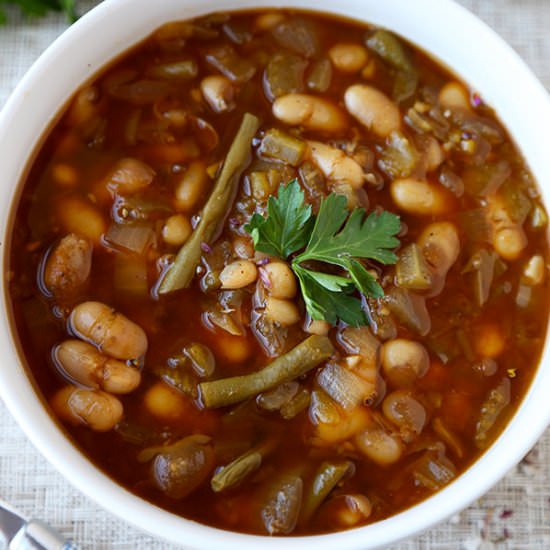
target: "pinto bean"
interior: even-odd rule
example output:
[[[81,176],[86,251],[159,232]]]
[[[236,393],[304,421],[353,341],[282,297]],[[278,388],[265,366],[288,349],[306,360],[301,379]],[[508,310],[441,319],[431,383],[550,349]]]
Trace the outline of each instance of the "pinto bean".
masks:
[[[71,232],[61,239],[58,244],[51,249],[46,258],[43,275],[43,281],[46,289],[58,298],[72,295],[85,284],[89,277],[92,263],[92,245],[87,239],[81,238]]]
[[[71,339],[63,342],[54,348],[53,353],[54,359],[61,371],[65,373],[68,377],[78,383],[93,389],[102,389],[108,392],[118,394],[130,393],[140,385],[141,375],[137,369],[128,365],[121,361],[107,357],[101,353],[91,344],[75,339]]]
[[[315,141],[309,141],[311,156],[314,162],[328,179],[338,183],[347,183],[355,189],[362,187],[365,181],[365,174],[359,163],[347,155],[340,149]]]
[[[67,386],[58,391],[54,396],[51,402],[51,406],[59,417],[66,421],[76,425],[80,424],[88,426],[93,430],[103,432],[108,431],[115,427],[121,420],[123,415],[123,407],[121,402],[115,397],[107,393],[101,391],[76,388],[73,386]]]
[[[70,331],[82,339],[94,344],[103,352],[117,359],[129,360],[139,358],[146,353],[148,345],[146,333],[139,326],[120,313],[100,302],[89,301],[80,304],[74,308],[70,315],[68,322]]]
[[[347,126],[347,118],[345,114],[337,105],[326,99],[317,96],[295,93],[291,93],[278,98],[275,101],[272,108],[274,116],[281,121],[292,126],[302,126],[309,130],[314,130],[329,133],[337,133],[343,131]]]
[[[399,130],[401,123],[401,116],[398,106],[384,94],[374,87],[364,84],[356,84],[348,87],[344,95],[344,101],[348,112],[366,127],[380,137],[386,137],[393,131]]]
[[[191,212],[197,207],[199,202],[205,191],[209,179],[206,169],[205,163],[201,160],[195,160],[190,163],[180,182],[177,186],[175,191],[176,205],[178,209],[187,212]]]

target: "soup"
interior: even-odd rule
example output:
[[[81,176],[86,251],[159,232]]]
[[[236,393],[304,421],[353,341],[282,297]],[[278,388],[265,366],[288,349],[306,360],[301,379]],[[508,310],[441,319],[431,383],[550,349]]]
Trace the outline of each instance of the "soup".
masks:
[[[431,59],[388,31],[309,12],[270,11],[221,14],[166,25],[78,91],[44,141],[26,179],[13,218],[9,257],[9,300],[20,349],[38,389],[75,444],[102,470],[133,493],[181,516],[224,529],[269,535],[310,534],[341,530],[383,519],[423,500],[456,478],[490,445],[519,405],[538,366],[548,314],[546,213],[537,188],[516,147],[484,100]]]

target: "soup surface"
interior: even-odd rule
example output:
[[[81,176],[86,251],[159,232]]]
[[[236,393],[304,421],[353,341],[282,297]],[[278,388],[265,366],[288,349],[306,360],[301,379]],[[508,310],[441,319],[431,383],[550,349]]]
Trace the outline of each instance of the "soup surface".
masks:
[[[546,216],[536,185],[516,148],[483,99],[426,56],[387,31],[313,13],[272,11],[216,14],[198,20],[168,24],[113,64],[77,93],[46,138],[24,184],[14,217],[9,254],[9,297],[20,348],[41,394],[77,445],[95,464],[128,490],[176,514],[225,529],[262,534],[310,534],[344,529],[385,518],[421,501],[453,480],[488,447],[518,406],[536,370],[546,331],[548,309]]]

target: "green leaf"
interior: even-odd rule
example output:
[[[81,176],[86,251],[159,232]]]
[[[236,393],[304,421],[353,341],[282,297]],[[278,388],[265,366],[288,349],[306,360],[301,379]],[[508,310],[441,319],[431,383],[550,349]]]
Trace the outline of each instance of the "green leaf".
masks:
[[[281,184],[277,197],[269,197],[266,218],[256,213],[245,227],[246,231],[252,236],[256,250],[284,258],[299,250],[305,246],[311,232],[312,214],[310,205],[304,204],[304,194],[295,178],[285,186]]]
[[[335,326],[339,319],[351,326],[357,327],[368,324],[367,319],[360,300],[346,293],[345,286],[340,286],[341,290],[336,292],[330,290],[322,283],[326,283],[327,279],[318,275],[327,275],[314,272],[297,265],[294,269],[299,281],[306,308],[312,319],[317,320],[325,320]],[[342,277],[335,277],[339,279],[348,280]],[[353,292],[353,285],[349,289]],[[334,281],[337,287],[338,282]]]
[[[373,275],[367,271],[363,265],[358,261],[350,257],[347,262],[347,269],[353,281],[360,292],[366,296],[377,298],[382,298],[384,295],[384,291]]]
[[[342,228],[343,223],[347,216],[344,198],[332,194],[323,201],[316,220],[311,237],[304,252],[297,259],[298,261],[315,260],[322,261],[346,268],[348,257],[371,259],[387,265],[397,261],[397,257],[392,250],[399,244],[399,240],[394,236],[400,231],[400,218],[394,214],[384,211],[380,214],[372,213],[366,217],[363,209],[355,208]]]

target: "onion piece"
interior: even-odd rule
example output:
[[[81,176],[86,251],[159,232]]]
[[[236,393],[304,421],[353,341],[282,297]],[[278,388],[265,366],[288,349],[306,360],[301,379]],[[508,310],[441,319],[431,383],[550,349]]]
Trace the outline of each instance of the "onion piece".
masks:
[[[154,240],[155,235],[152,229],[149,225],[124,225],[112,223],[104,237],[107,245],[111,245],[116,248],[121,248],[135,253],[141,255]]]
[[[285,474],[273,484],[268,493],[268,499],[261,511],[261,517],[265,528],[268,534],[272,535],[283,534],[288,534],[292,532],[297,522],[301,507],[303,490],[303,483],[301,477],[291,474]]]

